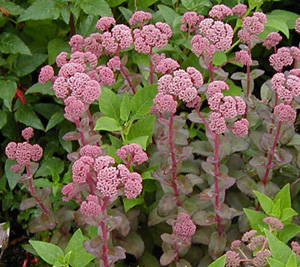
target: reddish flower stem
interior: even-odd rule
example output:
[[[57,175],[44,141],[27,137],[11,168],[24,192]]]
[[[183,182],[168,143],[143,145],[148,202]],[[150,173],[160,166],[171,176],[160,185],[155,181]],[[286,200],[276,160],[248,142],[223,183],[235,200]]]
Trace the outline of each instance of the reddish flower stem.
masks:
[[[109,267],[108,256],[108,251],[109,253],[108,246],[108,231],[106,225],[106,215],[105,215],[103,219],[100,223],[101,231],[102,229],[102,237],[104,241],[103,249],[102,254],[102,258],[104,265],[104,267]],[[109,199],[108,197],[105,197],[104,200],[102,207],[102,212],[104,212],[106,213],[106,210]]]
[[[251,82],[251,78],[250,73],[251,73],[251,69],[250,65],[247,65],[247,82],[246,95],[247,99],[249,99],[250,93]]]
[[[87,144],[85,137],[83,133],[83,132],[80,131],[80,123],[79,119],[74,119],[75,124],[78,131],[79,132],[82,143],[83,146]]]
[[[177,175],[177,166],[176,153],[174,139],[174,113],[172,113],[169,122],[169,143],[171,150],[172,169],[172,185],[174,192],[174,194],[177,199],[177,205],[179,206],[181,205],[181,201],[179,197],[179,190],[176,182],[178,178]]]
[[[272,168],[272,163],[274,158],[275,150],[277,146],[278,142],[280,138],[280,133],[283,122],[279,121],[278,126],[276,132],[275,139],[273,145],[269,154],[268,161],[266,168],[266,170],[263,180],[263,182],[264,185],[265,187],[269,179],[269,174]]]
[[[133,92],[133,94],[136,94],[136,89],[129,76],[129,73],[127,72],[125,67],[121,60],[120,60],[121,64],[120,62],[120,71],[128,83]],[[118,47],[117,52],[116,51],[117,56],[121,59],[120,56],[120,47]]]
[[[96,135],[97,135],[97,131],[95,129],[94,131],[95,125],[95,124],[91,113],[89,107],[87,110],[88,118],[89,116],[90,125],[92,129],[93,134]],[[97,144],[100,148],[100,144],[101,145],[99,141],[98,140]]]
[[[42,210],[44,214],[48,216],[50,215],[50,211],[45,205],[41,199],[37,196],[36,195],[36,189],[35,189],[32,175],[30,171],[30,169],[29,165],[26,165],[26,172],[29,180],[29,190],[30,194],[34,197],[37,203],[38,203]]]
[[[151,48],[151,52],[149,57],[150,69],[150,84],[154,84],[154,68],[152,60],[152,54],[153,56],[152,50]]]
[[[214,206],[215,211],[220,211],[221,209],[220,197],[219,178],[219,150],[220,146],[219,139],[220,134],[216,134],[214,138],[215,145],[214,152],[214,174],[215,194],[215,208]],[[218,226],[218,230],[219,234],[222,234],[224,230],[223,226],[221,223],[222,219],[216,212],[216,221]]]

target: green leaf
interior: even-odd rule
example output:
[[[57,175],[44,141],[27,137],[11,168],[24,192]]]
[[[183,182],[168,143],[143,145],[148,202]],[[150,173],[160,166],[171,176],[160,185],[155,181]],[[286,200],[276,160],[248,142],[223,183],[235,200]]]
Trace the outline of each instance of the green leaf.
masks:
[[[107,0],[107,4],[108,3],[110,7],[116,7],[122,4],[122,3],[126,1],[127,0]]]
[[[6,125],[7,121],[7,116],[5,112],[1,110],[0,111],[0,129]]]
[[[99,100],[99,104],[100,110],[105,116],[112,118],[119,122],[120,120],[120,114],[121,98],[116,95],[113,91],[103,86],[101,96]]]
[[[54,157],[52,157],[45,160],[43,161],[40,167],[36,173],[35,177],[43,177],[52,176],[51,170],[49,169],[55,169],[60,175],[64,170],[64,162],[58,158]]]
[[[294,29],[295,27],[295,22],[299,17],[299,15],[295,13],[289,11],[283,10],[274,10],[269,14],[273,16],[273,15],[282,20],[285,21],[289,28],[290,29]]]
[[[29,20],[41,20],[50,19],[55,20],[59,18],[60,13],[60,9],[55,0],[37,0],[31,4],[18,19],[18,22]]]
[[[129,132],[127,136],[128,140],[132,140],[138,137],[143,136],[150,136],[149,140],[151,140],[154,128],[154,124],[156,117],[153,115],[151,115],[138,121],[132,125]]]
[[[132,144],[134,143],[140,145],[145,151],[147,147],[147,142],[149,138],[149,136],[141,136],[134,139],[130,140],[129,140],[125,143],[128,144]]]
[[[25,105],[21,105],[17,110],[15,114],[15,118],[20,122],[26,125],[26,126],[30,126],[37,129],[42,130],[44,130],[44,127],[41,121],[37,115],[34,111],[31,105],[27,104]]]
[[[272,258],[268,258],[267,261],[270,265],[270,267],[286,267],[286,265],[277,260]]]
[[[288,267],[296,267],[298,266],[297,261],[297,256],[293,253],[292,253],[289,258],[286,265]]]
[[[61,7],[60,12],[60,14],[63,20],[66,24],[69,24],[70,20],[71,13],[68,7],[64,6],[65,7]]]
[[[14,61],[13,66],[13,71],[20,77],[22,77],[32,72],[38,68],[43,62],[45,62],[48,56],[45,54],[34,54],[31,56],[25,55],[21,55]]]
[[[37,83],[33,85],[27,90],[25,94],[39,93],[45,95],[55,95],[55,93],[53,89],[52,88],[52,83],[53,82],[49,81],[45,84]]]
[[[164,19],[169,25],[173,25],[173,21],[178,17],[181,16],[172,9],[164,5],[158,5],[158,9],[159,9]]]
[[[293,253],[291,249],[289,247],[279,240],[271,233],[266,230],[265,233],[268,240],[269,247],[271,251],[272,257],[282,263],[286,264],[289,259],[290,255]]]
[[[281,221],[290,223],[292,220],[292,218],[298,214],[296,211],[291,208],[286,208],[281,211],[281,215],[280,217]]]
[[[64,118],[63,114],[64,114],[63,110],[61,110],[57,112],[52,115],[48,123],[45,131],[47,132],[48,131],[64,120]]]
[[[94,129],[96,130],[113,131],[118,131],[122,130],[122,128],[116,120],[112,118],[108,117],[102,117],[97,120],[97,121]]]
[[[11,170],[11,166],[17,164],[17,162],[15,160],[7,159],[5,163],[5,175],[8,182],[9,187],[12,191],[14,189],[17,184],[20,177],[21,177],[21,173],[16,173]]]
[[[146,8],[150,6],[159,1],[160,0],[142,0],[144,1],[139,1],[139,8],[141,9]]]
[[[18,54],[31,55],[31,52],[27,46],[20,38],[15,35],[11,33],[3,32],[0,36],[0,50],[2,53],[9,54]]]
[[[268,216],[260,212],[249,209],[243,208],[245,209],[243,209],[250,223],[251,227],[254,230],[258,230],[256,231],[261,232],[259,225],[264,226],[266,228],[268,228],[268,225],[262,221],[262,220]]]
[[[29,244],[30,243],[41,258],[48,263],[53,265],[57,260],[59,256],[63,257],[64,255],[64,254],[61,248],[51,243],[46,242],[29,240]]]
[[[281,214],[282,207],[281,206],[281,200],[279,199],[274,205],[272,209],[272,211],[270,215],[270,216],[278,218],[280,218]]]
[[[130,95],[127,91],[123,96],[120,108],[120,117],[123,121],[127,121],[129,117],[130,113],[131,100]]]
[[[99,16],[89,15],[79,23],[78,30],[78,34],[79,34],[85,37],[89,36],[89,35],[95,31],[95,26]]]
[[[277,17],[279,16],[269,15],[268,16],[268,21],[266,25],[265,23],[265,27],[268,27],[273,28],[280,31],[285,34],[288,39],[289,37],[289,29],[285,21],[279,18]]]
[[[0,0],[0,6],[4,8],[9,11],[11,15],[15,15],[13,16],[19,15],[23,13],[24,9],[17,5],[11,1],[7,0]]]
[[[129,211],[132,208],[138,205],[143,204],[143,201],[144,203],[142,196],[141,198],[141,194],[138,198],[133,199],[129,199],[124,197],[123,200],[124,208],[125,212]]]
[[[283,209],[287,208],[291,208],[291,204],[290,189],[290,184],[288,183],[278,192],[273,200],[273,201],[276,205],[276,203],[279,199],[281,202],[281,208]]]
[[[71,252],[71,255],[69,263],[72,267],[83,267],[85,266],[91,261],[95,258],[95,256],[89,253],[88,254],[86,250],[83,246],[83,242],[89,239],[83,235],[80,228],[73,235],[68,244],[65,250],[65,253]]]
[[[68,43],[69,42],[64,41],[61,39],[52,39],[48,44],[48,61],[51,66],[55,62],[57,55],[61,52],[70,52],[70,47]]]
[[[208,267],[224,267],[226,262],[226,255],[224,255],[222,256],[209,265]]]
[[[223,52],[218,51],[216,52],[215,53],[213,59],[213,64],[217,66],[221,66],[223,64],[227,61],[227,57],[225,53]]]
[[[15,81],[5,80],[0,80],[0,98],[3,98],[1,99],[6,100],[5,104],[11,112],[12,109],[11,108],[12,101],[16,93],[17,89],[17,84]]]
[[[126,20],[128,22],[133,13],[131,10],[121,6],[122,7],[118,7],[118,8]]]
[[[278,239],[285,243],[286,243],[292,238],[298,234],[300,233],[300,226],[299,226],[295,224],[286,224],[282,230],[278,232]]]
[[[94,15],[103,17],[104,16],[113,16],[113,15],[109,6],[106,2],[105,0],[92,0],[94,1],[86,0],[77,0],[76,2],[85,13],[89,15]]]
[[[272,211],[274,205],[272,200],[267,196],[259,192],[254,190],[253,193],[254,191],[254,193],[257,197],[260,204],[262,208],[265,212],[266,214],[270,215]]]
[[[151,85],[143,88],[136,93],[132,99],[131,104],[131,109],[132,113],[134,116],[134,118],[140,118],[146,115],[150,112],[151,108],[153,105],[153,100],[155,97],[157,93],[157,85]]]

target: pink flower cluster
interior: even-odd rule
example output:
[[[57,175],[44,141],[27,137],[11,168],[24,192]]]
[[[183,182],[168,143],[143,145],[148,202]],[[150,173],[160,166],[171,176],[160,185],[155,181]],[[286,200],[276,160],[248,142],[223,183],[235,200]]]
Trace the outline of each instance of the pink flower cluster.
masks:
[[[32,145],[28,142],[24,142],[20,143],[10,142],[6,147],[5,152],[8,158],[10,159],[14,159],[18,162],[19,168],[14,167],[16,171],[16,169],[20,169],[21,167],[22,166],[29,165],[31,161],[35,161],[36,162],[40,160],[42,158],[43,154],[43,149],[37,144]]]
[[[96,28],[102,31],[108,31],[112,25],[114,25],[116,22],[114,18],[112,17],[103,17],[99,19],[96,24]]]
[[[196,104],[200,101],[197,90],[203,85],[203,77],[201,73],[197,69],[193,67],[188,67],[186,70],[180,69],[173,72],[173,75],[167,74],[161,77],[158,81],[158,89],[159,93],[162,93],[166,95],[170,95],[178,98],[188,104],[193,104],[192,106]],[[171,98],[163,98],[166,99],[162,102],[162,95],[157,95],[155,102],[159,105],[162,105],[157,107],[158,110],[165,110],[163,102],[166,100],[172,104]],[[174,107],[175,103],[173,102],[172,106]],[[170,111],[174,109],[168,110]]]
[[[271,55],[269,59],[270,63],[270,64],[275,70],[280,71],[285,67],[291,65],[293,62],[293,57],[291,54],[290,48],[284,47],[278,49],[277,53]]]
[[[228,90],[229,86],[225,82],[221,81],[214,81],[208,85],[207,91],[208,97],[208,104],[210,108],[213,112],[209,115],[209,126],[212,131],[216,134],[221,134],[225,132],[227,128],[226,119],[233,119],[237,117],[245,114],[246,110],[246,104],[242,98],[238,96],[224,96],[221,90]],[[235,122],[233,128],[233,133],[240,136],[244,136],[248,134],[249,123],[246,119],[242,119]]]
[[[167,58],[166,59],[165,54],[153,54],[152,57],[154,65],[154,71],[158,73],[167,74],[169,74],[173,72],[177,69],[178,69],[180,65],[179,64],[178,62],[171,58]]]
[[[248,16],[243,18],[243,29],[241,29],[238,33],[238,35],[241,41],[250,45],[252,41],[257,38],[256,34],[259,34],[263,32],[265,28],[265,24],[267,23],[267,17],[264,13],[260,12],[254,12],[253,16]]]
[[[213,18],[217,18],[218,20],[222,20],[227,16],[231,16],[233,15],[233,11],[227,6],[223,4],[218,4],[220,5],[214,5],[209,12],[209,16]]]
[[[127,198],[136,198],[142,191],[142,178],[139,173],[129,171],[128,166],[136,163],[140,164],[144,162],[148,159],[147,155],[138,144],[132,144],[123,147],[116,153],[127,162],[127,166],[119,163],[116,167],[112,166],[115,162],[115,159],[109,156],[101,156],[102,151],[100,147],[93,145],[86,145],[82,147],[79,153],[80,157],[75,161],[72,167],[72,174],[73,182],[66,185],[61,192],[65,195],[64,200],[69,201],[72,197],[76,197],[80,192],[80,186],[83,186],[87,184],[95,184],[97,189],[103,197],[108,197],[113,198],[117,196],[119,189],[124,188],[124,193]],[[95,207],[99,205],[98,200],[88,198],[81,208],[81,211],[88,216],[95,216],[97,213],[92,212],[92,210],[99,210]]]
[[[86,197],[86,201],[83,201],[81,204],[80,208],[80,212],[88,217],[100,216],[99,215],[101,214],[101,208],[98,197],[95,195],[90,195]]]
[[[233,31],[232,27],[228,24],[221,21],[215,21],[210,18],[208,18],[201,21],[199,25],[199,30],[200,34],[195,35],[191,40],[192,48],[193,52],[198,55],[203,55],[211,59],[213,55],[216,51],[225,51],[230,48],[233,38]]]
[[[48,65],[45,65],[47,66],[42,67],[38,78],[39,83],[45,84],[47,82],[51,80],[54,76],[54,70],[52,66]]]
[[[300,78],[294,75],[286,75],[282,73],[277,73],[272,77],[271,81],[272,85],[272,89],[277,93],[278,97],[286,102],[291,102],[294,98],[299,96],[300,94]]]
[[[177,216],[176,220],[173,225],[173,234],[178,237],[182,240],[185,241],[190,240],[191,237],[195,234],[196,230],[196,226],[192,220],[191,220],[189,215],[185,213],[179,213]]]
[[[290,104],[286,104],[282,103],[274,107],[274,113],[278,118],[280,122],[294,122],[296,118],[297,114],[297,113],[294,109]]]
[[[22,133],[21,133],[23,138],[28,142],[30,138],[31,139],[34,135],[34,131],[32,127],[26,127],[23,131],[22,129]]]
[[[251,54],[250,54],[246,51],[242,50],[235,53],[235,59],[236,61],[240,61],[243,65],[249,65],[249,67],[252,63]]]
[[[270,48],[275,47],[279,44],[282,39],[282,37],[279,33],[275,32],[271,32],[266,38],[263,43],[263,47],[264,46],[268,49],[272,49]]]
[[[152,14],[148,12],[140,11],[136,11],[131,17],[129,20],[129,24],[132,25],[144,26],[145,22],[146,22],[152,19]]]
[[[295,26],[295,28],[296,32],[300,33],[300,19],[299,17],[296,21]]]
[[[128,144],[130,145],[126,145],[119,149],[118,149],[116,154],[128,165],[139,164],[141,164],[149,159],[147,155],[143,150],[141,146],[137,144]]]
[[[180,29],[185,32],[195,32],[197,27],[199,24],[204,18],[204,16],[202,15],[198,15],[195,11],[185,12],[181,20],[182,25],[181,25]]]
[[[232,12],[238,16],[241,17],[245,15],[247,11],[247,9],[248,9],[246,5],[242,4],[238,4],[232,8]]]
[[[154,107],[154,112],[157,111],[161,113],[167,112],[174,113],[172,114],[176,113],[177,106],[178,104],[176,100],[174,100],[174,96],[168,94],[162,93],[158,93],[155,98],[154,101],[155,106]]]
[[[135,50],[139,53],[147,54],[151,54],[154,47],[157,48],[161,48],[167,45],[169,39],[172,35],[172,31],[170,27],[167,23],[159,22],[158,21],[155,25],[151,24],[143,26],[142,29],[135,29],[133,30],[134,40]]]

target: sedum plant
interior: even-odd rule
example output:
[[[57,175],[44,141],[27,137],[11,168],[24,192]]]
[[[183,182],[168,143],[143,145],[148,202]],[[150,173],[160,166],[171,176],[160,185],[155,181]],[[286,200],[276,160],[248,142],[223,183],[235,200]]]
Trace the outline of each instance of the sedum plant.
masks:
[[[140,264],[158,266],[263,266],[280,264],[298,264],[299,243],[292,243],[293,251],[284,244],[300,233],[300,228],[292,218],[298,214],[291,206],[289,182],[293,198],[298,194],[299,156],[299,136],[295,131],[300,91],[299,47],[281,47],[282,36],[278,30],[288,37],[289,31],[272,21],[272,14],[267,15],[260,11],[261,2],[250,2],[249,5],[237,4],[231,7],[221,4],[212,6],[205,16],[194,11],[182,9],[183,17],[165,5],[159,5],[159,15],[146,11],[130,12],[120,9],[128,23],[109,16],[103,16],[95,22],[95,28],[86,34],[75,33],[74,22],[68,48],[57,52],[55,58],[56,66],[46,65],[41,68],[37,83],[25,93],[34,98],[35,94],[48,92],[58,111],[47,117],[48,110],[40,107],[40,113],[50,120],[46,130],[58,135],[59,145],[53,148],[47,142],[57,136],[48,137],[40,142],[45,144],[44,154],[40,145],[28,142],[33,138],[33,128],[25,128],[21,134],[27,142],[10,142],[6,147],[8,178],[21,179],[30,198],[23,197],[20,207],[23,211],[21,219],[29,220],[29,231],[35,234],[26,249],[54,266],[128,266],[131,256]],[[270,55],[267,70],[271,79],[258,67],[261,62],[255,60],[256,51],[263,50]],[[300,20],[293,17],[290,27],[300,33]],[[88,3],[71,2],[72,9],[79,7],[86,11]],[[20,120],[25,124],[32,124],[26,120]],[[64,158],[52,157],[55,153]]]

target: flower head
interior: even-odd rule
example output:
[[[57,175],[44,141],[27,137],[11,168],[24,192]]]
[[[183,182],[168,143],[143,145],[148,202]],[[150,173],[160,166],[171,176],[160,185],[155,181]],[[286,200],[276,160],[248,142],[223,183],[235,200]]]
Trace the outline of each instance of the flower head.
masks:
[[[89,195],[88,197],[87,195],[86,201],[84,201],[81,203],[80,212],[86,216],[89,217],[97,216],[101,214],[101,207],[99,204],[98,197],[94,195]]]
[[[124,193],[127,198],[132,199],[137,197],[142,191],[143,186],[142,185],[142,178],[139,173],[133,172],[132,173],[128,173],[127,178],[124,183],[124,189],[125,187]]]
[[[243,118],[244,119],[239,120],[234,123],[234,129],[233,127],[232,131],[235,135],[244,137],[244,136],[248,135],[249,121],[247,119]]]
[[[296,32],[300,33],[300,19],[299,17],[296,21],[295,26],[295,28]]]
[[[263,47],[264,45],[267,49],[271,49],[273,47],[277,46],[282,39],[282,37],[279,33],[275,32],[271,32],[266,38],[263,43]]]
[[[294,122],[296,118],[297,113],[296,112],[292,106],[288,104],[280,103],[282,104],[277,105],[274,109],[274,113],[278,118],[280,122]]]
[[[209,126],[212,132],[214,132],[216,134],[221,134],[225,132],[227,128],[225,118],[218,112],[212,112],[209,117]]]
[[[282,70],[283,67],[291,65],[293,62],[293,58],[291,54],[290,49],[286,47],[283,47],[278,49],[277,53],[271,55],[269,59],[271,67],[272,66],[276,71]]]
[[[189,215],[185,213],[179,213],[177,216],[177,218],[173,226],[173,233],[184,241],[188,240],[195,234],[196,230],[196,226],[192,220],[191,220]]]
[[[227,16],[232,16],[233,14],[232,10],[227,6],[223,4],[218,4],[220,5],[214,5],[210,11],[209,12],[209,16],[213,18],[217,18],[218,20],[222,20]]]
[[[238,4],[236,5],[232,8],[232,12],[238,16],[241,17],[246,13],[248,8],[247,7],[246,5],[242,4]]]
[[[124,146],[119,149],[118,149],[116,154],[123,160],[129,164],[141,164],[149,159],[147,155],[143,150],[141,146],[137,144],[130,144]]]
[[[251,65],[252,63],[251,54],[250,54],[246,51],[242,50],[235,53],[235,59],[236,61],[240,61],[243,65]]]
[[[152,14],[148,12],[141,11],[137,11],[134,13],[133,14],[129,20],[129,24],[132,25],[142,25],[147,21],[152,19]]]
[[[47,65],[43,67],[42,68],[40,72],[39,77],[38,79],[39,83],[45,84],[47,81],[51,80],[54,76],[54,70],[52,66],[48,65]]]
[[[112,25],[116,23],[115,19],[112,17],[103,17],[99,19],[96,24],[96,28],[102,31],[106,31],[109,30],[109,29]]]
[[[32,127],[27,127],[23,130],[22,131],[22,137],[26,140],[28,141],[30,139],[34,136],[34,131]]]
[[[159,112],[161,113],[166,112],[175,113],[177,108],[177,104],[178,104],[176,100],[174,100],[173,96],[166,94],[162,93],[158,93],[153,101],[155,105],[155,109]]]

